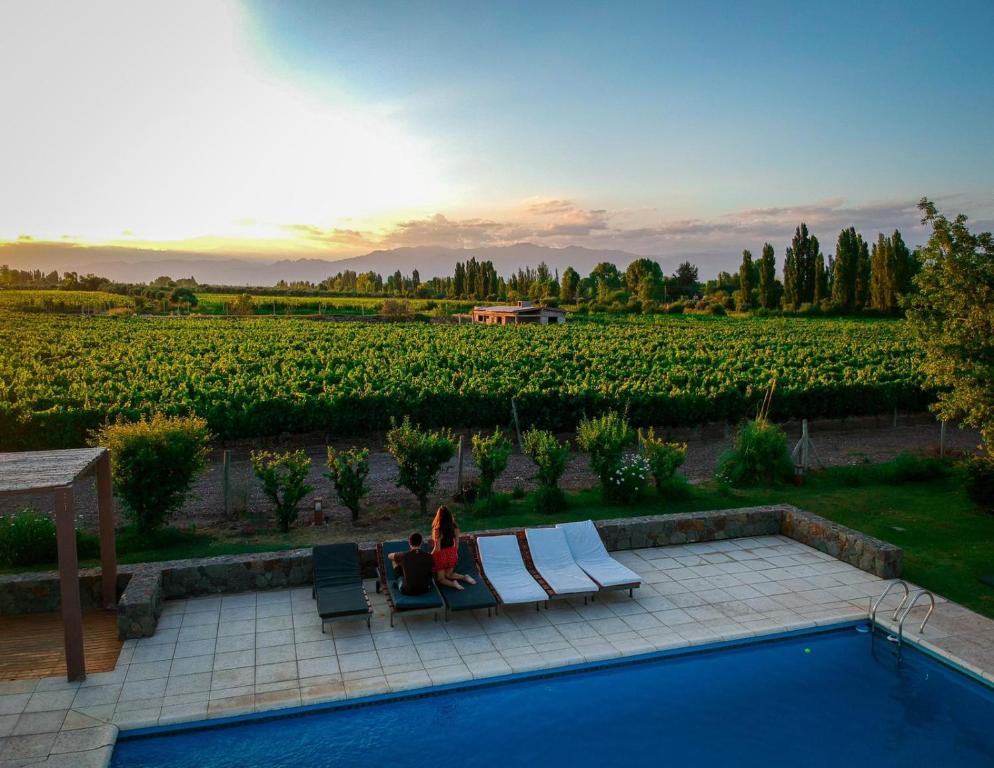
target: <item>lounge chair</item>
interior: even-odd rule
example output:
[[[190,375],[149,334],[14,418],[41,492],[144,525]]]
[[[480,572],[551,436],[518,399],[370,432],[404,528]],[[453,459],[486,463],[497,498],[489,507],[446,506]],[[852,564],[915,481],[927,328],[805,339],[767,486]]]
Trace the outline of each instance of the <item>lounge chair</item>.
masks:
[[[576,597],[583,596],[585,604],[588,597],[596,593],[599,587],[575,562],[564,533],[560,528],[532,528],[525,531],[525,538],[533,567],[550,588],[553,597]]]
[[[476,582],[473,586],[462,582],[463,589],[459,590],[449,587],[438,585],[443,598],[446,604],[446,615],[450,611],[458,611],[482,609],[487,609],[488,617],[497,605],[497,601],[490,589],[480,575],[469,541],[462,539],[459,544],[458,553],[458,560],[455,569],[458,573],[472,577]]]
[[[322,632],[326,631],[324,626],[333,621],[365,617],[368,628],[372,610],[362,582],[358,545],[354,543],[344,543],[315,546],[312,551],[314,570],[314,583],[311,596],[316,599],[318,612],[322,622]]]
[[[390,611],[390,626],[393,627],[394,613],[415,614],[432,613],[437,622],[438,610],[444,610],[444,604],[436,584],[432,580],[430,591],[420,595],[407,595],[402,593],[398,579],[399,575],[389,557],[390,553],[399,553],[407,551],[410,546],[406,540],[384,542],[377,545],[377,555],[379,571],[379,582],[376,589],[383,587]],[[424,544],[423,549],[427,550]]]
[[[557,529],[562,530],[574,560],[585,573],[599,585],[602,590],[628,590],[629,596],[633,596],[633,589],[641,587],[641,579],[639,575],[610,556],[593,522],[588,521],[558,524]]]
[[[484,576],[500,603],[506,605],[536,602],[536,609],[549,598],[547,592],[533,577],[526,568],[516,535],[494,535],[492,536],[480,536],[475,539]]]

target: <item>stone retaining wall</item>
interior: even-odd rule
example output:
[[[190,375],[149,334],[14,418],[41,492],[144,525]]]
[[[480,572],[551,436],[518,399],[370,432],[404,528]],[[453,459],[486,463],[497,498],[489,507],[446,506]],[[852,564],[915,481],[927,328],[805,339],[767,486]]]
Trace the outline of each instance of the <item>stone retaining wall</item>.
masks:
[[[608,550],[623,550],[765,535],[785,535],[882,578],[896,578],[901,574],[902,550],[890,544],[787,504],[757,507],[603,520],[596,523]],[[121,639],[153,635],[164,600],[210,594],[284,588],[312,584],[313,568],[310,548],[281,552],[238,555],[127,566],[120,568],[119,587],[122,593],[118,608],[118,626]],[[0,576],[0,614],[54,611],[60,606],[57,573]],[[99,570],[91,569],[80,573],[84,607],[100,607]],[[360,543],[360,560],[365,578],[375,576],[375,543]],[[485,531],[485,533],[511,533],[514,529]]]

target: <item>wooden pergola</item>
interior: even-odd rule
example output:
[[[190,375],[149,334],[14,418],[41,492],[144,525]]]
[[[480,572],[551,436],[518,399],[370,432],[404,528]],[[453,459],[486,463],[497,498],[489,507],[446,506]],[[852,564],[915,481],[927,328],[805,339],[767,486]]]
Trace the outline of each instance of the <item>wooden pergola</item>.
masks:
[[[117,576],[110,455],[104,447],[47,451],[0,453],[0,496],[6,496],[52,492],[55,498],[55,516],[62,618],[68,680],[73,681],[85,679],[85,666],[73,491],[75,480],[90,474],[96,475],[98,518],[99,523],[103,608],[110,610],[115,609],[117,602],[116,586]]]

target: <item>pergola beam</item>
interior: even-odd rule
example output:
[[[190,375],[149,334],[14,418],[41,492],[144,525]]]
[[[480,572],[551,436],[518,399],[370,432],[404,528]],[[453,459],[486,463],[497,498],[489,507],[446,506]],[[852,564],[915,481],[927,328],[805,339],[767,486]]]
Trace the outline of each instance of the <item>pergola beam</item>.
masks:
[[[97,491],[98,522],[100,538],[101,570],[103,607],[107,610],[115,610],[117,603],[117,569],[110,454],[106,450],[98,461],[95,468]]]
[[[73,504],[73,491],[71,485],[55,490],[56,533],[59,567],[61,612],[64,631],[66,666],[68,681],[78,681],[85,679],[85,668],[81,604],[79,584],[76,533]]]

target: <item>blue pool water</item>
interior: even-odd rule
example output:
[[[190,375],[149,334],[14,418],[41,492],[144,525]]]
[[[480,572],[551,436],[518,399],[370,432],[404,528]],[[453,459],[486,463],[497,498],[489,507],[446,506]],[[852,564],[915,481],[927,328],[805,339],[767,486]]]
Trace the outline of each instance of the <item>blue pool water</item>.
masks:
[[[646,758],[661,766],[806,766],[994,766],[994,691],[906,646],[902,665],[897,666],[892,646],[878,636],[871,654],[870,637],[851,626],[817,634],[791,635],[772,640],[589,669],[553,676],[533,677],[409,698],[388,698],[362,706],[309,711],[289,717],[241,722],[220,727],[132,737],[123,733],[113,757],[114,768],[189,768],[388,765],[490,768],[528,765],[581,767],[643,764]]]

